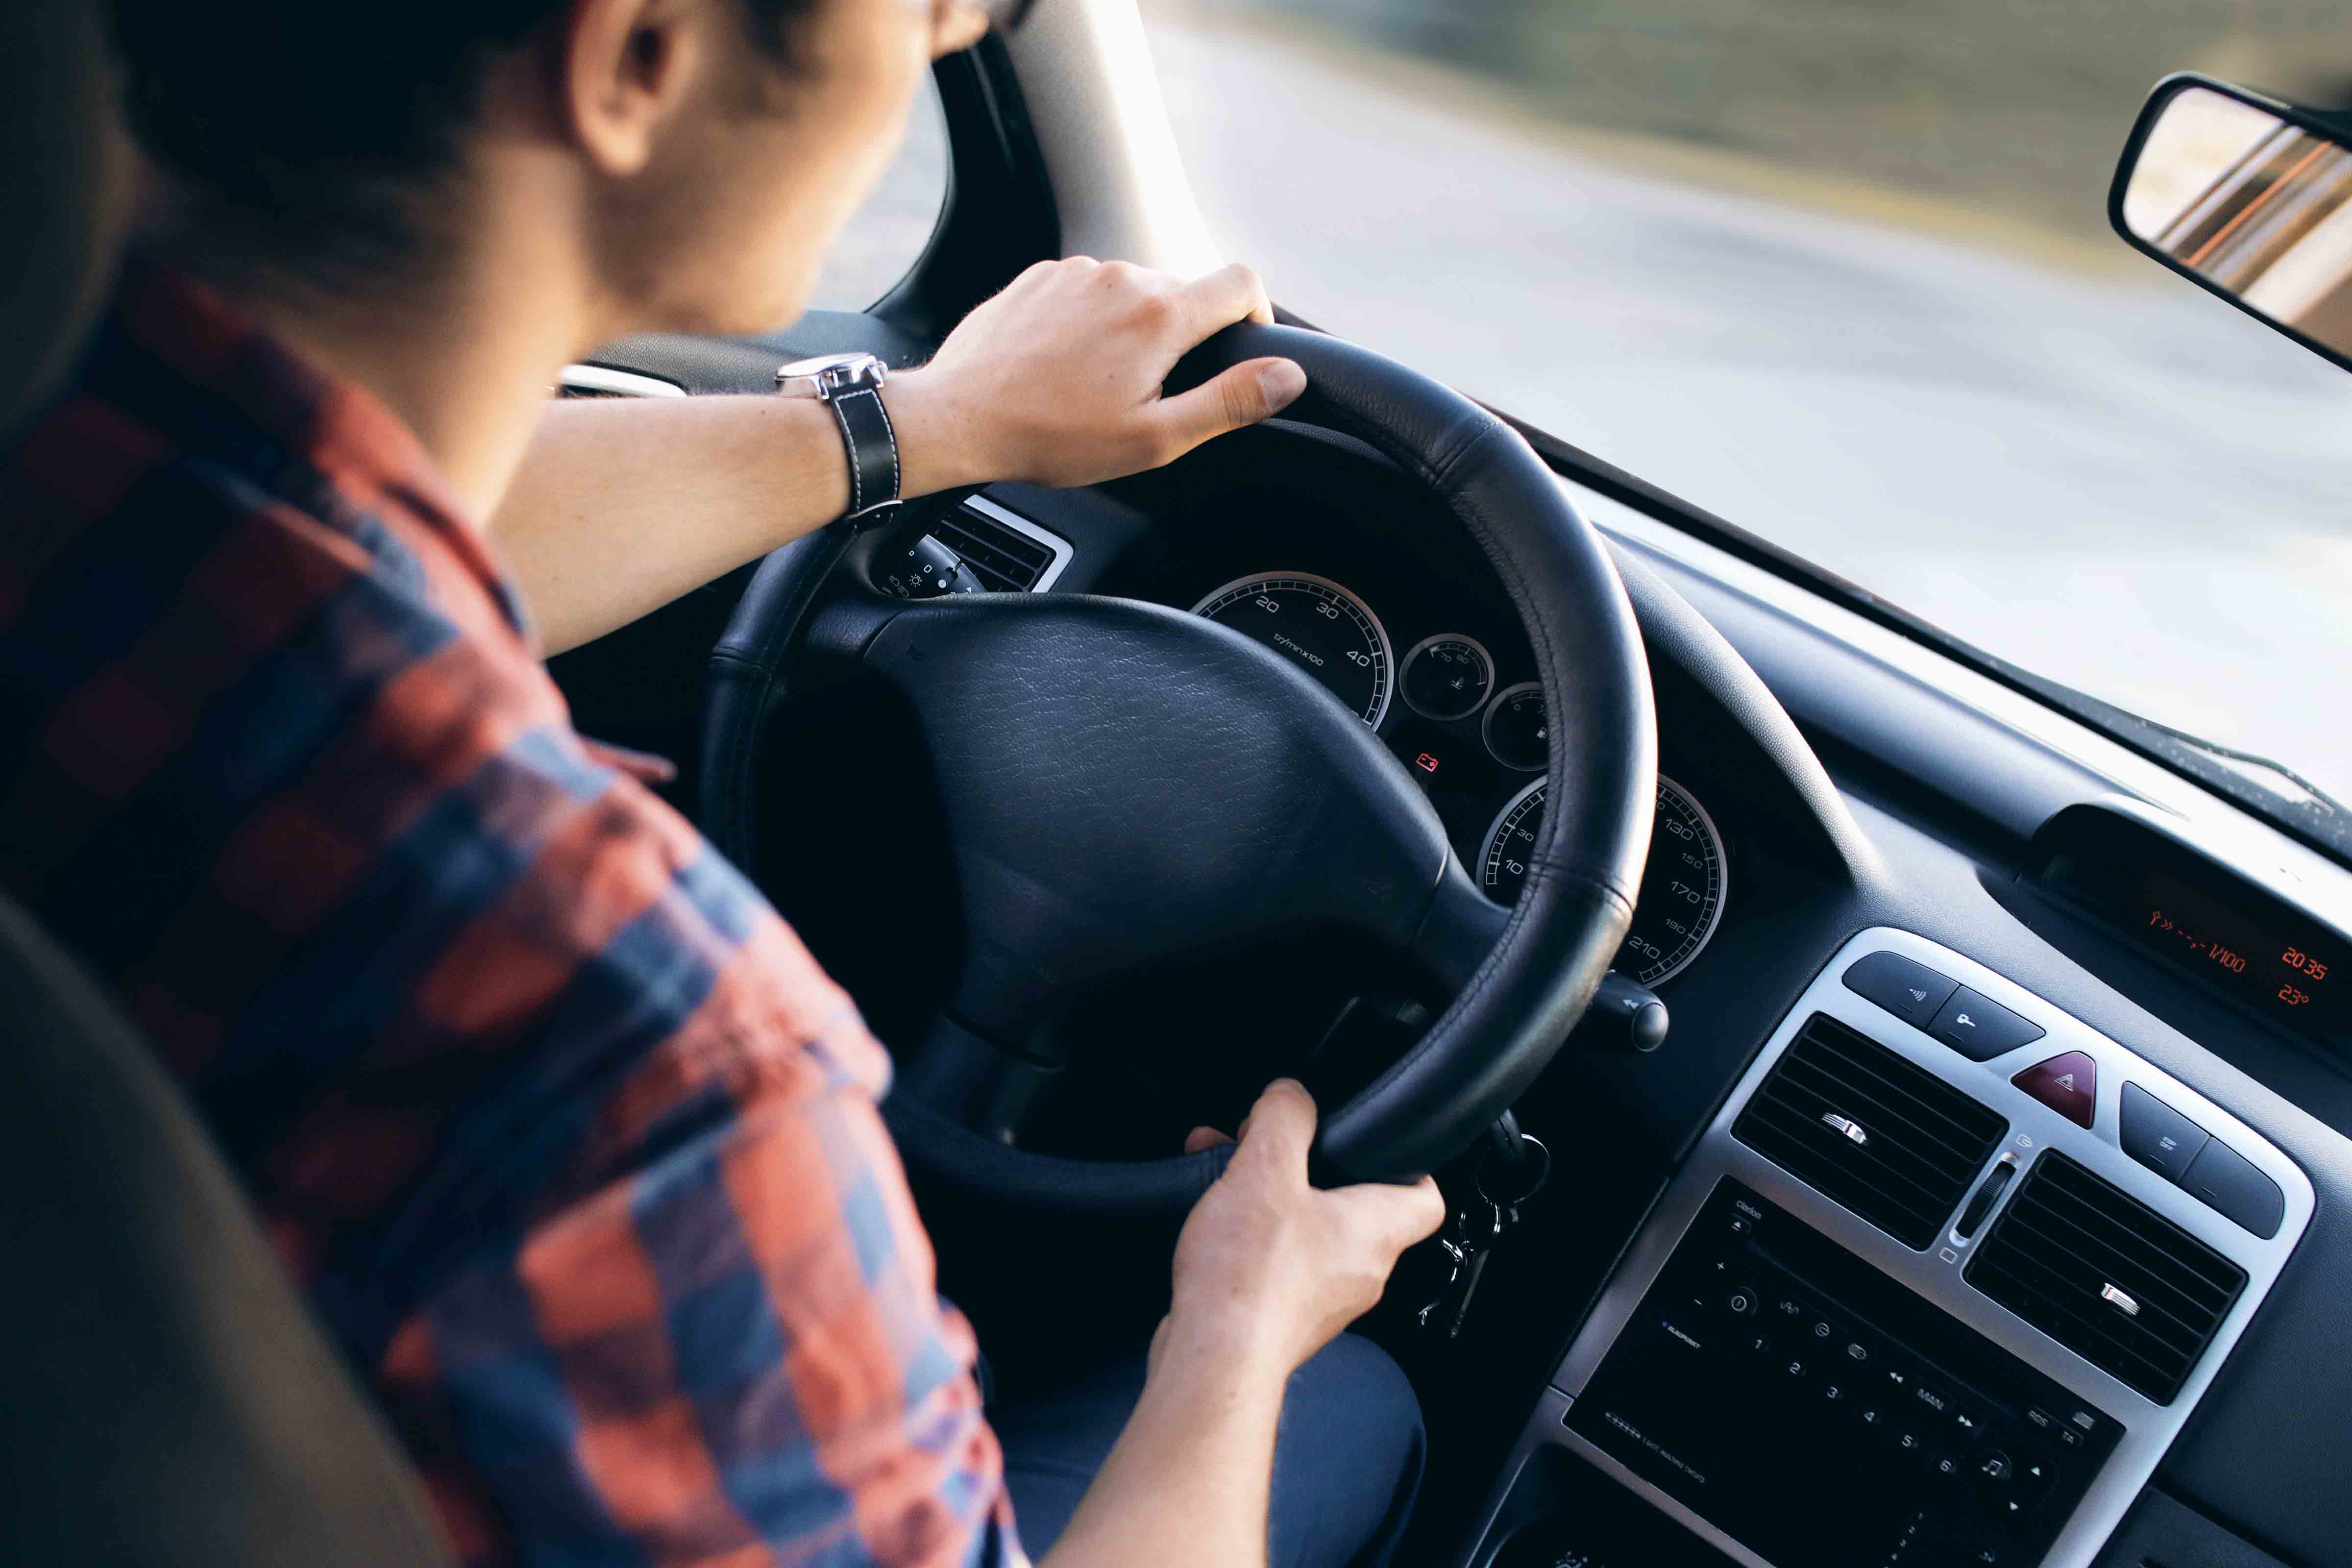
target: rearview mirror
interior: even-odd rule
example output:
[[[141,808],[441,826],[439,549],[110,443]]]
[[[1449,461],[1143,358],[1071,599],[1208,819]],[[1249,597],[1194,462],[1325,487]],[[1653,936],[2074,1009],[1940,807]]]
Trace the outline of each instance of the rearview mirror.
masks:
[[[2352,124],[2203,77],[2179,74],[2158,84],[2125,149],[2110,196],[2110,221],[2128,243],[2340,365],[2352,370]]]

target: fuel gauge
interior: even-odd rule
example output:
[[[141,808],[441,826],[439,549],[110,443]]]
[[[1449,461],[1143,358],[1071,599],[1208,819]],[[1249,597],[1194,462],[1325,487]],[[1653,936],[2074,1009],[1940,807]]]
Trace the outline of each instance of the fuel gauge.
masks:
[[[1504,689],[1496,696],[1486,714],[1482,727],[1485,742],[1492,757],[1507,767],[1523,772],[1543,771],[1549,760],[1548,716],[1541,687],[1536,682],[1524,682]]]

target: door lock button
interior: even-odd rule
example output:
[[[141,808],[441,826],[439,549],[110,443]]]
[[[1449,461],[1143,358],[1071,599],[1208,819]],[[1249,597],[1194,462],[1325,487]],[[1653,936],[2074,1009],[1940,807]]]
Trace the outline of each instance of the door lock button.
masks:
[[[2045,1029],[1962,984],[1943,1003],[1927,1029],[1930,1035],[1975,1061],[1986,1061],[2044,1037]]]

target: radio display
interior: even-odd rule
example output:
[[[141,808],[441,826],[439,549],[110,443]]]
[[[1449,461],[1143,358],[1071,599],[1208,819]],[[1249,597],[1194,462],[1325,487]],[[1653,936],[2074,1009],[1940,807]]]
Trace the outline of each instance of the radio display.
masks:
[[[2139,879],[2135,903],[2140,938],[2176,963],[2287,1027],[2340,1047],[2347,1042],[2347,1005],[2352,1005],[2352,953],[2317,931],[2295,930],[2252,919],[2163,870],[2151,870]]]

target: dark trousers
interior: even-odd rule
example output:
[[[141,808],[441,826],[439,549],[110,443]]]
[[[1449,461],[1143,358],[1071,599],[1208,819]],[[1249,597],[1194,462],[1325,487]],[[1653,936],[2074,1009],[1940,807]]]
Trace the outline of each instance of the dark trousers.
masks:
[[[1365,1339],[1344,1334],[1294,1373],[1286,1394],[1274,1462],[1269,1524],[1270,1568],[1383,1568],[1409,1517],[1423,1469],[1424,1436],[1419,1405],[1404,1375],[1385,1352]],[[1143,1387],[1144,1359],[1138,1355],[1048,1397],[989,1413],[1004,1447],[1007,1483],[1023,1543],[1033,1557],[1042,1557],[1062,1532],[1127,1420]]]

